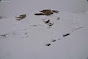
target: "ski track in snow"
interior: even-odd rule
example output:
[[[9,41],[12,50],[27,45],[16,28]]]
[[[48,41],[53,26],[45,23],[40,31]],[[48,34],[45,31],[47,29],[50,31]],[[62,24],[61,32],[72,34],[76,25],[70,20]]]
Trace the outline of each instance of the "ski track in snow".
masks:
[[[82,20],[78,17],[74,15],[76,14],[70,14],[69,12],[69,14],[61,12],[61,13],[50,15],[52,16],[37,16],[33,14],[29,15],[26,15],[28,16],[24,19],[20,21],[18,21],[14,18],[8,19],[0,20],[1,21],[0,24],[1,29],[2,33],[0,33],[0,40],[5,39],[19,39],[17,38],[26,39],[30,39],[30,40],[34,38],[35,39],[34,37],[38,36],[38,37],[42,35],[44,36],[43,38],[46,37],[46,39],[44,40],[40,39],[43,41],[44,41],[45,45],[45,46],[49,46],[52,45],[52,42],[55,42],[59,40],[63,39],[68,36],[69,36],[74,32],[79,30],[83,28],[85,28],[85,26],[80,26],[82,25],[78,22]],[[45,21],[50,22],[46,24],[45,22],[47,22]],[[51,24],[52,24],[52,26],[48,26]],[[5,33],[4,32],[3,28],[4,29],[5,29]],[[10,27],[8,28],[5,27]],[[2,34],[3,32],[4,34]]]

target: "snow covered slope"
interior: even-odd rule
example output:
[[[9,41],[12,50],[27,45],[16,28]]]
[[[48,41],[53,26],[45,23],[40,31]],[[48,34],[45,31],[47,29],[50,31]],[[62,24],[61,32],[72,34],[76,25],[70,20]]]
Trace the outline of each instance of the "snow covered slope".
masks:
[[[45,8],[52,9],[57,9],[61,11],[76,12],[74,13],[79,12],[81,12],[88,11],[88,1],[86,0],[36,0],[38,1],[32,0],[2,0],[2,2],[0,2],[0,16],[11,17],[11,16],[15,16],[22,13],[27,13],[38,10],[43,9],[47,9]]]
[[[27,17],[19,21],[14,17],[10,18],[4,18],[0,19],[0,59],[87,59],[88,55],[88,22],[88,13],[82,13],[78,14],[66,12],[59,12],[59,13],[48,16],[38,16],[34,15],[35,13],[36,12],[27,14]],[[46,21],[50,21],[50,23],[48,24],[45,23]],[[52,24],[52,26],[49,25]]]

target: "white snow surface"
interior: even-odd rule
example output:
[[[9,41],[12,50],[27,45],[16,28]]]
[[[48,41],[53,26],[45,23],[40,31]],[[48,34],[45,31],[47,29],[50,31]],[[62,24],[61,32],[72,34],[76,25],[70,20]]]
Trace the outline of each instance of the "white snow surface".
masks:
[[[59,13],[48,16],[38,16],[34,15],[35,13],[36,12],[29,13],[25,19],[18,21],[15,17],[9,18],[1,18],[0,21],[0,59],[87,59],[88,57],[88,19],[87,21],[88,17],[88,12],[80,13],[76,13],[62,12],[60,11]],[[51,27],[44,23],[44,21],[48,21],[46,20],[50,20],[51,24],[52,22],[53,24]],[[62,36],[69,33],[69,34],[71,34],[65,37]],[[47,44],[51,44],[50,46],[46,46]],[[52,40],[57,40],[54,42],[52,42]],[[60,19],[57,18],[60,17]]]

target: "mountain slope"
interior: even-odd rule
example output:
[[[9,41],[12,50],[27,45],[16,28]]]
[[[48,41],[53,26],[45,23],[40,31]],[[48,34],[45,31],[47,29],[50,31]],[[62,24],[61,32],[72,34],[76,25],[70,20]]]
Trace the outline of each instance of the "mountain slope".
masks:
[[[87,41],[88,29],[87,23],[88,21],[88,14],[86,13],[82,13],[78,14],[66,12],[58,12],[60,13],[49,15],[51,16],[47,16],[41,15],[43,16],[39,16],[33,15],[36,13],[33,13],[27,14],[27,17],[19,21],[14,17],[10,18],[6,18],[0,19],[0,58],[3,59],[87,59],[88,53]],[[49,21],[49,23],[46,23],[46,21]],[[49,25],[52,24],[51,26]]]

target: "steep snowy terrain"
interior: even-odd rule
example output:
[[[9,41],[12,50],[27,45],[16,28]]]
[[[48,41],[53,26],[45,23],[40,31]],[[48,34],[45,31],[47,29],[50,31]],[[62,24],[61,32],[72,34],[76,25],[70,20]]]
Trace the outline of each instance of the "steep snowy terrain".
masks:
[[[87,12],[83,13],[75,14],[77,13],[62,12],[60,11],[59,13],[53,14],[49,16],[45,16],[43,15],[41,16],[33,15],[37,12],[34,12],[27,14],[27,17],[23,19],[18,21],[15,17],[9,18],[1,18],[0,21],[0,59],[87,59],[88,55],[88,22],[88,14]],[[44,22],[49,21],[50,21],[50,24],[47,24]],[[49,25],[52,24],[51,26]]]
[[[2,0],[0,4],[0,16],[4,16],[8,17],[15,16],[18,14],[25,13],[30,13],[30,12],[42,9],[57,9],[61,11],[75,12],[76,13],[81,12],[88,11],[88,1],[86,0],[36,0],[38,1],[32,0]]]

